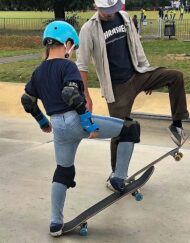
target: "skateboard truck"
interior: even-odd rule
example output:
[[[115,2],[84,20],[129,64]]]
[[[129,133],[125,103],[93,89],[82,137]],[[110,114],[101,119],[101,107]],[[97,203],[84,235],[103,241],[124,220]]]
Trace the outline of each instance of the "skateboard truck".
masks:
[[[179,150],[183,145],[189,137],[188,135],[183,141],[182,143],[178,144],[172,139],[173,141],[177,146],[178,150],[174,151],[171,152],[171,156],[173,156],[173,157],[176,161],[180,161],[183,157],[183,153],[181,152],[179,152]]]

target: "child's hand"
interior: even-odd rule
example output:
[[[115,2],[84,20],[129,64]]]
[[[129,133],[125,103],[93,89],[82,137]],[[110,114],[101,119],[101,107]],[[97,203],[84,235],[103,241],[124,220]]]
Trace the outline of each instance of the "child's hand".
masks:
[[[42,131],[46,133],[50,133],[52,130],[52,126],[50,122],[49,122],[48,126],[44,128],[42,128]]]
[[[95,131],[93,132],[91,132],[88,138],[90,139],[94,139],[98,137],[98,133]]]

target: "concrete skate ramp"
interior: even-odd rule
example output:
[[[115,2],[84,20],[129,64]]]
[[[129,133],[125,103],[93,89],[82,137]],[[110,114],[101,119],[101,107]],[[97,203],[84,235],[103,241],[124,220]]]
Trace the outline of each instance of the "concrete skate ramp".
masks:
[[[185,157],[179,162],[175,162],[172,157],[168,157],[157,165],[154,174],[142,190],[144,197],[143,202],[136,202],[132,196],[127,196],[88,221],[89,235],[85,238],[81,238],[77,231],[58,239],[52,239],[49,233],[50,204],[51,182],[55,167],[55,160],[52,139],[52,135],[42,133],[33,119],[23,119],[7,118],[0,116],[0,217],[1,221],[0,234],[0,242],[13,243],[66,242],[66,243],[83,241],[91,243],[103,242],[158,243],[162,242],[173,243],[189,243],[190,221],[189,171],[190,145],[188,140],[182,151]],[[99,200],[110,194],[109,190],[104,186],[110,171],[109,141],[101,140],[83,140],[79,147],[76,157],[76,176],[77,188],[69,189],[65,207],[65,221],[69,220]],[[136,145],[130,166],[129,175],[171,149],[174,145],[165,131],[168,121],[141,120],[142,128],[142,140],[141,144]],[[188,123],[185,128],[189,131]]]
[[[24,91],[24,84],[4,83],[0,82],[0,115],[5,116],[3,115],[14,117],[26,118],[29,116],[24,112],[20,102],[20,98]],[[160,115],[170,115],[170,110],[168,94],[167,93],[153,92],[153,95],[146,95],[142,93],[138,95],[133,106],[133,112]],[[93,103],[93,110],[94,114],[108,115],[107,106],[105,102],[105,99],[101,98],[101,94],[100,89],[96,88],[91,88],[90,93],[92,97]],[[187,95],[187,100],[188,110],[190,110],[190,95]]]
[[[24,88],[23,84],[0,83],[0,220],[1,224],[0,231],[0,243],[22,243],[79,242],[83,241],[91,243],[99,242],[140,243],[158,243],[163,242],[172,243],[189,243],[190,222],[189,211],[190,213],[189,174],[190,143],[188,139],[182,150],[184,157],[180,162],[175,162],[172,157],[168,157],[157,165],[154,173],[150,180],[143,188],[144,200],[138,203],[130,196],[124,198],[89,220],[89,236],[81,239],[77,231],[58,239],[54,239],[49,236],[50,202],[52,176],[56,167],[52,139],[52,134],[46,134],[42,133],[35,121],[27,114],[23,110],[20,104],[20,98]],[[87,208],[111,193],[105,186],[106,180],[110,173],[110,164],[109,141],[103,140],[83,140],[78,149],[75,162],[77,174],[76,175],[77,187],[68,191],[64,214],[66,222]],[[165,120],[139,119],[142,129],[141,143],[135,146],[135,150],[130,165],[129,176],[142,167],[171,149],[175,146],[165,131],[170,122]],[[133,112],[152,114],[170,115],[170,111],[168,99],[168,94],[155,93],[151,96],[147,96],[142,93],[135,102]],[[94,113],[104,115],[108,114],[104,99],[100,98],[100,89],[90,89],[94,104]],[[188,121],[184,125],[185,130],[190,134],[190,127]],[[188,94],[187,99],[190,108],[190,98]]]

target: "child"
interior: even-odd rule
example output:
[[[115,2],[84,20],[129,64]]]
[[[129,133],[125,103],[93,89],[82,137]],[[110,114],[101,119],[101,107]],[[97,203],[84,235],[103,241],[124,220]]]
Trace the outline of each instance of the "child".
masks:
[[[79,44],[78,36],[74,28],[69,24],[63,21],[52,21],[46,28],[43,35],[43,43],[46,48],[46,60],[41,63],[34,71],[30,81],[26,84],[25,91],[21,99],[22,104],[26,112],[30,113],[38,122],[43,132],[51,132],[53,127],[55,154],[57,165],[53,178],[51,199],[52,207],[51,211],[50,234],[53,236],[60,236],[64,227],[63,214],[63,209],[67,190],[71,187],[75,187],[75,173],[74,160],[77,148],[83,138],[110,138],[118,136],[118,148],[116,170],[110,178],[111,184],[115,190],[122,191],[125,185],[129,163],[132,153],[131,142],[139,142],[140,130],[139,124],[135,121],[129,120],[124,121],[116,118],[97,116],[93,116],[90,112],[86,110],[83,89],[83,83],[79,72],[76,66],[72,61],[68,60],[71,56],[73,49],[77,48]],[[47,114],[50,116],[51,124],[40,110],[37,104],[37,99],[41,99]]]

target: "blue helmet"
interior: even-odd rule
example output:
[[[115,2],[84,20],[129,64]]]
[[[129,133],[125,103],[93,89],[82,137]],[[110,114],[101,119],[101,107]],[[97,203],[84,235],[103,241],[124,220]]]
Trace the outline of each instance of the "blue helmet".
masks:
[[[75,49],[77,49],[79,45],[79,38],[77,33],[73,26],[68,23],[64,21],[54,21],[50,23],[46,26],[46,27],[43,34],[43,44],[46,45],[48,39],[57,41],[62,44],[65,44],[69,39],[72,40],[74,45],[75,45]]]

